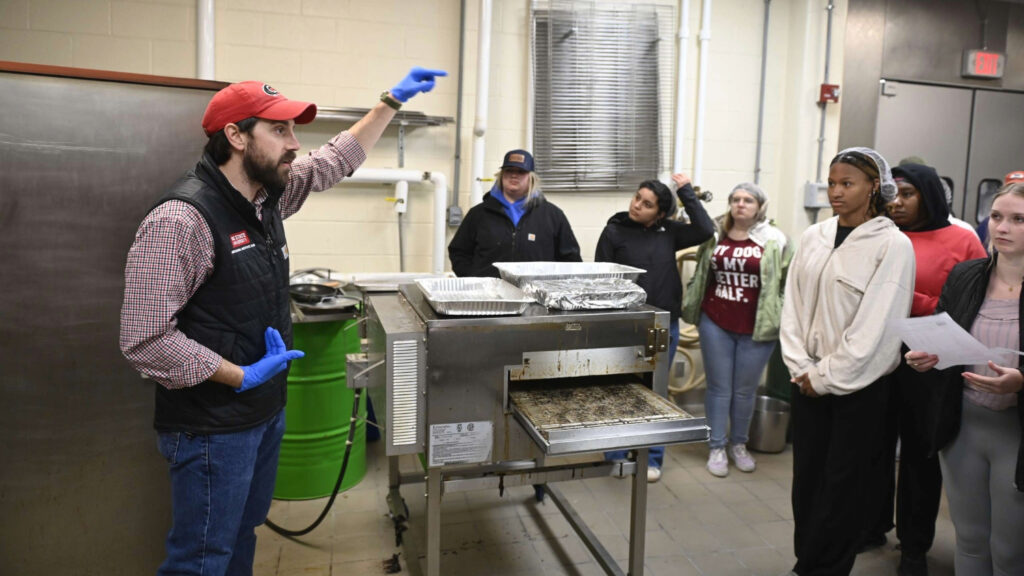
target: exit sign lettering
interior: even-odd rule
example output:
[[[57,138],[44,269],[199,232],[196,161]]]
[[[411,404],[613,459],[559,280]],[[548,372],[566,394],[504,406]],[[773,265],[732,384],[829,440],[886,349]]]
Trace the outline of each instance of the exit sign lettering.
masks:
[[[1002,78],[1004,72],[1006,56],[1002,53],[973,49],[975,50],[965,50],[963,54],[963,60],[961,73],[962,77],[971,78],[996,79]]]

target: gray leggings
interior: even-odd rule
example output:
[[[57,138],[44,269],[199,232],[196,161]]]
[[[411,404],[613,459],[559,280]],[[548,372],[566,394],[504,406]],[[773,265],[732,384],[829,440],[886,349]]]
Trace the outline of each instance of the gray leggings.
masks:
[[[1015,409],[996,411],[977,406],[964,399],[962,420],[959,434],[952,443],[940,452],[940,462],[950,511],[956,534],[955,572],[957,576],[1024,576],[1024,492],[1017,491],[1013,484],[1018,446],[1021,440],[1021,428]]]

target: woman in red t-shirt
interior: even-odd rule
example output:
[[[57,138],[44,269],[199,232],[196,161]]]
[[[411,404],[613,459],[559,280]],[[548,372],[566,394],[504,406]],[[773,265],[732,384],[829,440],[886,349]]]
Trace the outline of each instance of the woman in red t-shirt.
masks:
[[[885,424],[886,444],[881,505],[879,515],[865,542],[864,548],[885,544],[886,534],[892,527],[895,502],[897,535],[901,551],[900,574],[908,576],[927,575],[926,554],[933,542],[942,489],[942,477],[937,454],[928,455],[921,420],[929,389],[935,386],[930,376],[921,376],[903,361],[893,373]],[[888,213],[894,222],[913,244],[916,264],[914,291],[911,316],[928,316],[934,313],[943,286],[953,267],[960,262],[988,256],[977,236],[972,231],[951,224],[941,180],[934,168],[920,164],[908,163],[892,168],[892,175],[898,189],[897,196],[888,206]],[[895,460],[897,437],[902,440],[897,489],[895,472]]]
[[[782,304],[785,271],[792,253],[785,235],[766,219],[767,198],[759,187],[749,182],[736,185],[728,197],[729,211],[724,217],[721,233],[701,246],[698,252],[696,270],[685,295],[682,318],[698,327],[707,386],[705,404],[707,420],[710,427],[708,470],[713,475],[724,478],[728,473],[729,458],[742,472],[752,472],[757,465],[746,448],[757,386],[777,340]]]

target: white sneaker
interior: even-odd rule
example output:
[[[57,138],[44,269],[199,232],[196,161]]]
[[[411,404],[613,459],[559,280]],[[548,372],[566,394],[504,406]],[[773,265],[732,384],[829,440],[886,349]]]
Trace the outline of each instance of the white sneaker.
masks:
[[[707,466],[708,471],[713,475],[719,477],[726,477],[728,474],[728,459],[725,448],[716,448],[710,450]]]
[[[648,467],[647,472],[647,479],[648,483],[655,483],[659,481],[661,477],[662,473],[661,468],[652,467]]]
[[[740,471],[749,473],[754,471],[756,467],[756,463],[744,444],[730,445],[728,452],[735,465]]]

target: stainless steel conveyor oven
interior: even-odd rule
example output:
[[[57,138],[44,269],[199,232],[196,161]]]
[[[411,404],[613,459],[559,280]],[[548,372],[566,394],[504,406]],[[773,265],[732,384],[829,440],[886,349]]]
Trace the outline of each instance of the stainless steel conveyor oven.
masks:
[[[533,303],[521,315],[486,317],[443,316],[435,313],[416,284],[402,284],[397,292],[367,293],[365,301],[367,348],[364,356],[350,358],[350,385],[368,387],[379,421],[385,429],[390,481],[389,504],[394,518],[408,514],[399,489],[404,483],[427,480],[426,559],[428,576],[440,575],[441,503],[444,494],[458,491],[531,484],[552,499],[608,574],[624,573],[553,483],[620,473],[632,474],[629,575],[643,574],[647,484],[647,447],[707,440],[708,429],[704,418],[693,417],[665,398],[668,374],[668,313],[645,305],[637,309],[572,312],[554,311]],[[601,459],[566,459],[559,456],[616,450],[633,450],[634,459],[612,464]],[[402,475],[397,458],[404,454],[423,454],[424,473]]]

